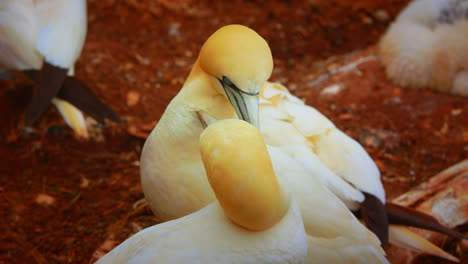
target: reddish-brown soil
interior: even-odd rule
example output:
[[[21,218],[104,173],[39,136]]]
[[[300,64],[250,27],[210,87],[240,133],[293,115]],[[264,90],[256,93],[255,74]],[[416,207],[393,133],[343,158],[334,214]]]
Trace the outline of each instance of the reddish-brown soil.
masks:
[[[148,209],[133,205],[143,197],[139,180],[139,157],[144,140],[135,136],[159,119],[169,101],[179,90],[193,63],[204,40],[221,25],[239,23],[252,27],[269,41],[275,60],[275,68],[272,80],[281,82],[333,120],[335,124],[363,144],[381,169],[388,197],[393,197],[468,156],[468,99],[439,93],[402,89],[389,83],[378,61],[371,60],[358,66],[358,70],[334,75],[320,83],[314,82],[320,74],[331,72],[339,65],[375,53],[374,45],[393,17],[408,1],[341,0],[325,1],[264,1],[124,0],[95,0],[89,1],[88,34],[82,55],[76,65],[76,76],[84,82],[122,117],[123,122],[106,124],[97,128],[92,141],[78,141],[52,106],[30,129],[22,127],[23,111],[30,95],[31,82],[19,73],[15,81],[0,81],[0,107],[3,117],[0,121],[0,196],[3,202],[0,208],[0,263],[88,263],[97,247],[110,248],[138,230],[157,222]],[[321,90],[332,84],[340,84],[344,87],[337,95],[322,95]],[[378,16],[377,10],[385,10],[389,16],[388,21]],[[441,263],[436,258],[424,257],[424,263]],[[362,50],[349,56],[342,56],[357,50]]]

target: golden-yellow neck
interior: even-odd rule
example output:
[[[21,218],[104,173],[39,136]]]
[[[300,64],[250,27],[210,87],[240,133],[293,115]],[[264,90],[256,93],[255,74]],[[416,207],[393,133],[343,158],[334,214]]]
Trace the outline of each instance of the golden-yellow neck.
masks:
[[[219,121],[209,126],[202,134],[200,138],[201,155],[207,174],[209,182],[226,214],[233,222],[247,229],[255,231],[265,230],[280,221],[288,209],[288,198],[283,192],[278,182],[262,136],[256,128],[244,121],[231,119]]]

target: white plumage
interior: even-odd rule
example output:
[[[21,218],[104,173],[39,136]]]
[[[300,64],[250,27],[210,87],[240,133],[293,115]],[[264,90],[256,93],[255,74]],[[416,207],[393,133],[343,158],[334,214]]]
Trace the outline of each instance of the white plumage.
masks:
[[[359,143],[336,128],[333,123],[314,108],[305,104],[299,99],[290,94],[286,88],[280,84],[267,82],[262,89],[260,104],[260,128],[267,144],[279,147],[292,158],[298,161],[307,172],[323,184],[342,200],[350,209],[357,209],[360,202],[364,201],[363,191],[373,194],[385,204],[385,193],[380,178],[380,173],[375,164]]]
[[[136,263],[140,264],[160,262],[167,263],[305,263],[308,245],[300,211],[294,199],[290,197],[287,190],[278,185],[278,179],[274,171],[264,142],[259,131],[245,121],[235,120],[222,120],[209,126],[200,137],[200,150],[210,184],[219,200],[190,215],[145,229],[134,235],[100,259],[98,263]],[[251,148],[250,152],[243,152],[247,146]]]
[[[72,68],[75,62],[78,58],[81,52],[85,39],[87,26],[86,5],[86,1],[80,0],[38,0],[36,3],[36,9],[38,29],[38,37],[36,41],[37,50],[42,54],[49,63],[64,68]]]
[[[452,0],[414,0],[407,8],[403,10],[379,42],[379,54],[382,62],[386,68],[387,75],[393,81],[400,86],[419,89],[426,88],[462,95],[468,95],[468,5],[468,1]]]
[[[297,205],[293,205],[283,219],[272,228],[261,232],[252,232],[235,225],[225,215],[219,203],[214,203],[194,213],[181,218],[144,229],[131,237],[100,259],[96,264],[119,263],[134,264],[167,263],[257,263],[304,263],[307,253],[307,242]]]
[[[8,69],[26,70],[29,69],[39,69],[42,65],[42,57],[36,48],[37,30],[37,25],[34,2],[30,0],[5,0],[0,2],[0,65]]]
[[[41,69],[43,58],[52,64],[59,67],[68,69],[73,67],[76,60],[81,52],[86,34],[87,23],[86,16],[86,1],[82,0],[5,0],[0,2],[0,65],[9,69],[21,70],[36,69]]]
[[[389,263],[385,258],[385,253],[380,246],[380,242],[376,236],[362,225],[338,198],[323,185],[319,183],[309,171],[304,170],[302,166],[287,154],[281,148],[268,146],[269,153],[271,157],[276,174],[281,180],[282,186],[290,191],[292,195],[297,201],[300,207],[305,229],[309,237],[309,248],[308,263],[340,263],[340,259],[361,260],[361,262],[349,262],[352,263]],[[325,253],[329,250],[335,251],[332,255]]]
[[[74,75],[74,65],[80,54],[86,37],[87,23],[86,0],[2,0],[0,4],[0,67],[12,70],[42,70],[44,61],[54,66],[67,70],[70,77]],[[73,105],[59,98],[53,98],[52,103],[56,106],[68,125],[73,128],[79,137],[88,138],[88,133],[82,112]],[[34,111],[42,111],[41,108]]]

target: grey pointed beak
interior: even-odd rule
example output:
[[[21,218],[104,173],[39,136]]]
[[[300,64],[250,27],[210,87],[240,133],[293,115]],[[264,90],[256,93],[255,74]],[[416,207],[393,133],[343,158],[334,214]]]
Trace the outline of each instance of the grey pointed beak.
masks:
[[[259,130],[259,93],[252,94],[244,92],[237,87],[225,77],[220,81],[223,87],[228,99],[235,109],[239,119],[241,119],[251,124]]]

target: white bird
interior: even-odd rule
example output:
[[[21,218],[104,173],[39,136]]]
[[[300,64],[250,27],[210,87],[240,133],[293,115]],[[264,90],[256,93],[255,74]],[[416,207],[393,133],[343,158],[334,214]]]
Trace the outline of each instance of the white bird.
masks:
[[[32,124],[47,108],[51,102],[55,104],[69,126],[73,128],[78,136],[87,137],[87,129],[80,108],[98,120],[105,118],[116,120],[116,115],[94,96],[92,92],[80,82],[73,78],[74,65],[80,54],[85,40],[87,26],[86,5],[86,0],[2,0],[0,4],[0,67],[12,70],[24,71],[36,81],[30,103],[26,111],[26,125]]]
[[[198,150],[197,138],[203,129],[203,123],[210,123],[209,119],[226,119],[234,117],[235,113],[241,118],[258,126],[259,120],[261,130],[265,137],[275,168],[284,168],[277,174],[285,178],[286,188],[290,189],[300,205],[306,229],[309,235],[327,239],[341,238],[351,246],[370,248],[381,254],[380,246],[346,209],[340,202],[337,206],[335,195],[319,195],[313,192],[319,183],[333,192],[354,210],[362,202],[380,205],[380,219],[387,220],[384,208],[385,196],[378,169],[361,146],[336,128],[331,122],[315,110],[291,95],[281,86],[268,84],[264,86],[272,71],[271,52],[266,42],[255,32],[243,26],[232,25],[221,28],[211,36],[203,46],[199,56],[183,88],[167,107],[165,112],[145,143],[141,158],[141,180],[146,199],[155,214],[163,221],[177,218],[192,213],[213,201],[214,195],[207,181]],[[315,211],[322,206],[328,206],[337,210],[327,209]],[[258,115],[260,96],[260,121]],[[363,215],[375,213],[366,211]],[[384,224],[384,232],[389,231]]]
[[[140,264],[153,263],[305,263],[307,255],[307,240],[299,208],[292,197],[280,186],[275,174],[263,139],[259,131],[245,121],[237,120],[222,120],[209,126],[200,136],[200,150],[208,180],[218,200],[193,214],[142,230],[128,239],[97,261],[98,264],[113,263],[136,263]]]
[[[426,88],[468,96],[468,1],[462,0],[414,0],[399,15],[379,42],[379,52],[380,58],[386,69],[387,77],[400,86],[419,89]]]
[[[377,214],[371,221],[379,221],[379,216],[375,210],[384,210],[383,217],[388,212],[389,222],[397,225],[390,225],[388,229],[380,224],[369,225],[372,231],[380,235],[387,236],[386,231],[390,232],[390,241],[396,245],[403,245],[417,251],[456,261],[457,259],[418,235],[399,225],[409,225],[440,232],[457,238],[466,239],[463,235],[439,224],[436,220],[412,210],[391,204],[381,208],[385,203],[385,193],[380,178],[380,172],[368,154],[359,143],[341,131],[327,118],[311,106],[306,105],[303,101],[289,93],[287,88],[278,83],[266,82],[260,94],[260,118],[261,130],[267,144],[278,148],[290,158],[298,163],[304,171],[330,190],[352,211],[356,211],[361,208],[363,214]],[[276,159],[272,156],[274,162],[282,159]],[[288,164],[294,164],[292,160]],[[294,165],[288,165],[290,169]]]

